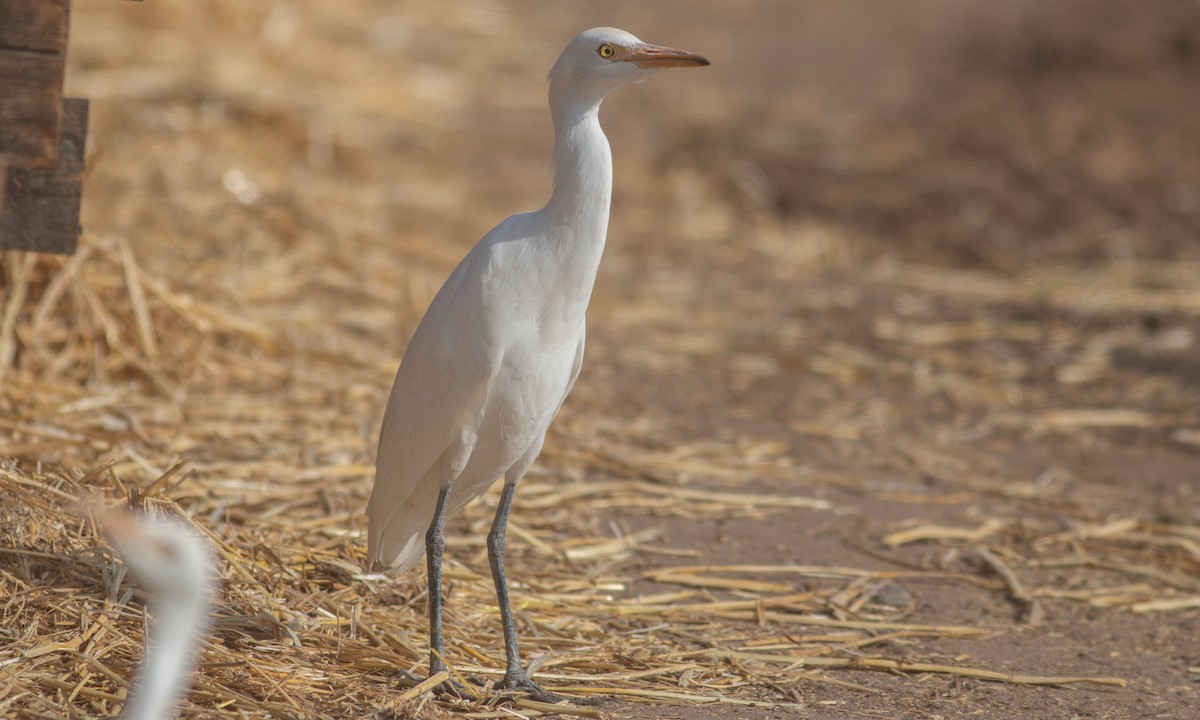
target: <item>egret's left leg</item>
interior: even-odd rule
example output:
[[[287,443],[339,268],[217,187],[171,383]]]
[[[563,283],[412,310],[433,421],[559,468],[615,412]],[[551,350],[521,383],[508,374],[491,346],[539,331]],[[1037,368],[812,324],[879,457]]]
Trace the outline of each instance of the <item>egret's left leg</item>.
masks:
[[[516,484],[506,482],[502,491],[500,502],[490,531],[487,538],[489,561],[500,611],[505,642],[506,660],[506,675],[501,684],[505,686],[514,686],[529,682],[521,664],[515,629],[515,625],[512,615],[504,565],[506,527]]]
[[[504,567],[505,536],[508,519],[517,484],[540,451],[541,445],[540,440],[523,459],[505,475],[505,482],[498,507],[487,540],[489,561],[494,582],[500,611],[505,642],[506,660],[506,674],[496,687],[500,689],[523,690],[536,700],[552,703],[567,700],[577,703],[589,704],[596,701],[589,699],[568,698],[545,690],[531,680],[521,663],[514,621],[512,614]]]

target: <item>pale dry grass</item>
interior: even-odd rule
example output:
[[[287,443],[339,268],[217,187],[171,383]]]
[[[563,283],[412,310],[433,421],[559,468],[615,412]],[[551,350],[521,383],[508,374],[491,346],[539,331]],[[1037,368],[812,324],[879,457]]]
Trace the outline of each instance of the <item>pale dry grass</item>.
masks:
[[[425,660],[424,572],[392,580],[364,572],[364,518],[379,414],[405,338],[451,266],[487,223],[545,189],[543,152],[502,154],[481,169],[471,163],[461,137],[479,131],[481,107],[544,123],[541,74],[560,43],[556,34],[515,57],[498,51],[525,37],[507,5],[473,1],[449,16],[435,2],[411,2],[390,14],[370,4],[207,1],[180,5],[85,3],[75,11],[69,86],[95,103],[84,237],[74,258],[5,254],[0,353],[0,714],[34,718],[108,716],[119,710],[145,634],[144,601],[79,507],[93,496],[181,516],[212,540],[220,559],[222,596],[184,717],[300,717],[439,716],[445,709],[481,718],[569,711],[524,701],[498,706],[487,684],[501,673],[502,643],[483,549],[492,495],[457,524],[447,576],[450,664],[480,698],[454,702],[398,687],[400,670],[422,671]],[[802,467],[777,440],[740,436],[681,443],[656,436],[658,417],[629,422],[607,411],[603,389],[581,387],[520,494],[512,522],[514,594],[525,652],[548,687],[649,702],[799,705],[798,682],[871,692],[841,668],[948,674],[1014,683],[1123,685],[1121,678],[1048,677],[887,656],[887,646],[913,638],[981,638],[998,628],[907,622],[912,605],[887,601],[898,578],[982,586],[1030,605],[1051,596],[1141,612],[1173,612],[1195,606],[1200,539],[1195,527],[1122,519],[1070,528],[998,516],[966,528],[914,523],[881,539],[888,546],[935,541],[982,547],[1019,534],[1037,553],[987,552],[985,572],[885,571],[815,565],[687,566],[637,573],[627,563],[636,555],[699,563],[697,548],[663,546],[654,530],[626,534],[579,519],[612,511],[652,517],[769,519],[788,509],[805,509],[839,523],[856,512],[823,496],[825,486],[884,494],[915,505],[963,499],[872,484],[856,473],[824,474]],[[645,188],[644,203],[629,203],[625,226],[678,227],[678,247],[703,248],[717,265],[764,257],[790,271],[848,267],[859,257],[852,241],[772,219],[748,189],[728,198],[685,163],[668,168],[671,191],[652,183],[658,168],[628,167],[624,188]],[[1200,315],[1195,274],[1176,267],[1123,266],[1088,278],[1045,269],[1014,280],[881,262],[865,282],[938,296],[990,303],[1038,303],[1086,314],[1133,309]],[[762,306],[690,304],[708,290],[701,280],[675,276],[647,291],[611,291],[596,300],[611,332],[657,333],[665,340],[614,349],[611,357],[665,374],[725,356],[729,334]],[[894,370],[896,359],[975,341],[1044,341],[1040,326],[1000,319],[952,322],[889,315],[871,328],[896,356],[838,343],[815,349],[808,370],[841,383]],[[1050,434],[1151,426],[1195,444],[1197,416],[1119,407],[997,412],[992,421]],[[906,449],[912,466],[952,488],[1034,502],[1057,494],[1058,485],[1019,478],[962,454],[922,446]],[[1015,367],[980,374],[945,353],[938,374],[916,377],[965,397],[1009,407]],[[1130,582],[1069,589],[1023,586],[1010,567],[1056,563],[1122,573]],[[1063,383],[1087,382],[1129,338],[1113,335],[1090,343],[1071,327],[1049,340],[1080,351],[1076,362],[1060,369]],[[794,431],[852,443],[878,430],[869,414],[849,409],[793,422]],[[777,359],[743,352],[732,365],[749,382],[772,372]],[[650,597],[629,592],[642,579],[671,587]],[[748,484],[787,480],[789,492],[754,492]],[[646,248],[615,258],[613,274],[629,268]],[[688,117],[720,117],[700,96]],[[845,302],[813,291],[813,307]]]

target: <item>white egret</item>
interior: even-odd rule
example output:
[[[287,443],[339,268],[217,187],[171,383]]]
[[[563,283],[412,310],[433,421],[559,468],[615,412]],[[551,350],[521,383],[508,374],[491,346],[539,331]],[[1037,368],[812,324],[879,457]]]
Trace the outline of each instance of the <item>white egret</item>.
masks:
[[[146,651],[130,696],[122,713],[123,720],[160,720],[171,716],[176,703],[187,691],[199,641],[208,622],[212,598],[212,558],[204,541],[179,521],[163,517],[135,516],[126,512],[103,510],[97,513],[101,528],[149,594],[156,625],[152,641],[147,638]]]
[[[612,185],[611,152],[597,115],[607,93],[666,68],[709,65],[708,60],[691,52],[647,44],[621,29],[597,28],[582,32],[568,44],[549,73],[549,101],[555,134],[552,198],[541,210],[511,215],[485,235],[455,269],[432,302],[405,351],[390,396],[380,435],[376,476],[368,507],[370,564],[400,574],[427,553],[431,675],[444,669],[441,580],[445,522],[502,476],[505,482],[487,544],[505,638],[506,672],[497,688],[523,690],[536,697],[555,699],[531,681],[521,664],[504,571],[505,528],[516,486],[541,451],[546,430],[578,377],[584,349],[585,316],[606,238]]]

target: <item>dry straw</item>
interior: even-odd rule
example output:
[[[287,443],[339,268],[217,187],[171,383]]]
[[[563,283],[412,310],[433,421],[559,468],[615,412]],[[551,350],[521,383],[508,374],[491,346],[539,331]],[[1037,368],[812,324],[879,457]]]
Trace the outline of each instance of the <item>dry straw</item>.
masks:
[[[558,45],[514,54],[515,22],[504,3],[474,3],[451,15],[433,0],[404,2],[402,15],[332,3],[207,2],[99,3],[77,7],[68,85],[94,101],[84,236],[73,258],[4,254],[0,266],[0,716],[54,720],[113,716],[122,706],[149,624],[144,596],[79,508],[91,499],[177,515],[211,539],[220,565],[221,598],[183,718],[469,717],[595,716],[595,711],[498,698],[489,686],[502,674],[502,645],[484,547],[492,495],[453,524],[447,572],[448,663],[469,699],[434,697],[402,678],[426,669],[423,572],[393,580],[364,572],[364,531],[378,414],[405,338],[449,269],[486,222],[537,197],[545,185],[514,186],[543,176],[545,149],[472,155],[473,103],[495,108],[498,135],[546,114],[539,57],[552,57]],[[1184,523],[1096,517],[1064,497],[1065,470],[1030,479],[971,449],[955,426],[941,442],[898,443],[897,462],[934,485],[895,485],[849,472],[821,474],[799,466],[785,441],[733,434],[684,443],[647,419],[614,418],[594,375],[581,383],[520,494],[512,520],[510,577],[525,656],[549,688],[631,702],[743,706],[800,705],[829,692],[872,692],[879,672],[908,678],[930,673],[1000,683],[1122,686],[1120,677],[1038,677],[1038,667],[987,667],[935,651],[942,638],[968,644],[1021,626],[912,621],[919,607],[906,587],[980,589],[1015,602],[1032,624],[1040,601],[1086,603],[1109,612],[1180,613],[1197,606],[1200,532]],[[1126,394],[1096,392],[1102,402],[1042,410],[1021,381],[1037,372],[1027,354],[978,350],[1037,341],[1065,358],[1047,381],[1065,389],[1097,382],[1140,337],[1009,319],[1020,312],[951,321],[883,310],[862,341],[825,341],[794,322],[798,311],[856,305],[862,288],[825,288],[817,277],[858,255],[848,241],[780,223],[740,193],[725,193],[688,165],[622,164],[621,193],[647,193],[613,220],[623,237],[605,272],[633,272],[640,253],[702,252],[712,269],[774,265],[816,288],[796,299],[749,292],[713,303],[712,277],[662,272],[648,286],[603,280],[592,317],[621,343],[597,343],[594,373],[619,364],[677,378],[704,363],[728,365],[739,388],[766,381],[786,362],[839,389],[901,376],[922,395],[951,397],[996,430],[1084,437],[1115,430],[1157,431],[1189,448],[1199,444],[1195,409],[1159,410],[1128,399],[1172,397],[1174,388],[1148,375]],[[1011,278],[883,262],[852,278],[920,307],[1002,304],[1089,316],[1146,311],[1192,320],[1200,313],[1195,266],[1116,268],[1090,276],[1047,268]],[[963,505],[981,497],[1020,509],[959,523],[903,522],[860,544],[893,570],[813,565],[710,565],[697,548],[665,544],[654,520],[804,517],[852,536],[855,508],[829,501],[825,487],[918,508]],[[832,402],[790,429],[823,442],[858,443],[879,430],[889,411],[885,405]],[[700,87],[667,116],[715,112],[726,105]],[[789,356],[729,348],[747,327],[768,337]],[[706,171],[739,178],[756,169],[716,148]],[[916,546],[939,549],[941,562],[907,567],[895,553]],[[483,198],[464,177],[491,171],[486,157],[504,158]],[[635,245],[632,229],[671,225],[681,234]],[[1191,343],[1183,331],[1156,336],[1166,349]],[[641,532],[591,520],[638,517]],[[420,41],[432,26],[445,44]],[[662,136],[688,136],[681,124]]]
[[[296,395],[349,396],[339,384],[370,383],[383,392],[387,374],[374,367],[335,377],[299,370],[277,331],[225,311],[219,301],[180,292],[139,266],[128,245],[117,238],[85,238],[78,256],[68,259],[7,255],[3,345],[13,358],[5,368],[0,569],[4,647],[0,668],[4,712],[26,717],[107,716],[119,711],[148,626],[143,597],[79,507],[94,496],[184,518],[210,538],[221,562],[221,601],[184,716],[227,717],[369,716],[379,709],[401,715],[451,709],[475,718],[556,713],[592,717],[595,711],[500,699],[492,690],[502,652],[492,593],[481,551],[488,512],[474,509],[459,528],[449,571],[452,676],[467,689],[467,699],[433,698],[402,678],[425,667],[424,588],[420,571],[397,581],[364,572],[361,511],[370,483],[369,433],[355,421],[318,407],[296,408]],[[611,538],[584,534],[571,517],[619,508],[628,513],[693,517],[768,516],[795,507],[836,517],[849,511],[819,498],[757,494],[736,488],[755,478],[799,472],[781,463],[778,448],[677,448],[656,452],[597,424],[607,441],[586,446],[576,418],[556,439],[543,472],[530,478],[512,525],[521,569],[515,602],[529,657],[543,682],[564,692],[644,702],[756,705],[795,704],[775,689],[828,685],[871,691],[848,671],[937,673],[1006,683],[1124,685],[1113,677],[1044,677],[997,669],[890,656],[889,648],[944,638],[982,638],[1000,628],[908,622],[912,601],[899,582],[965,583],[994,589],[1032,607],[1041,596],[1064,597],[1148,613],[1195,607],[1195,595],[1163,596],[1160,589],[1200,590],[1190,575],[1160,563],[1135,570],[1150,583],[1065,592],[1021,584],[1012,554],[982,547],[1012,530],[995,517],[976,527],[913,526],[882,538],[891,546],[934,540],[980,547],[983,573],[817,566],[677,565],[637,575],[625,561],[636,554],[679,562],[694,552],[660,545],[654,529]],[[1159,548],[1174,557],[1200,558],[1194,529],[1127,522],[1041,534],[1035,545]],[[1133,559],[1076,551],[1075,562],[1111,568]],[[944,456],[914,455],[931,473],[951,464]],[[652,595],[629,593],[638,581],[652,581]],[[707,487],[693,481],[708,469]],[[1072,563],[1062,555],[1039,562]]]

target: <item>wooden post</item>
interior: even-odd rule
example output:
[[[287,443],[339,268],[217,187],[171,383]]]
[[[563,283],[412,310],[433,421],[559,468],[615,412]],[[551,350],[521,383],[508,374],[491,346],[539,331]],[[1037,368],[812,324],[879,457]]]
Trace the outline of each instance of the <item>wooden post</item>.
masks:
[[[57,156],[69,13],[69,0],[0,0],[0,157],[13,167],[54,167]]]
[[[69,0],[0,0],[0,248],[66,253],[74,253],[77,235],[87,112],[86,101],[64,101],[62,97],[69,14]]]
[[[74,254],[78,234],[88,110],[87,100],[62,99],[69,19],[70,0],[0,0],[0,248]]]
[[[44,169],[9,167],[5,184],[6,200],[0,220],[0,241],[4,248],[60,254],[74,254],[80,228],[79,223],[84,165],[84,148],[87,128],[88,100],[66,99],[61,101],[62,119],[59,144],[55,153],[57,160],[55,167]]]

